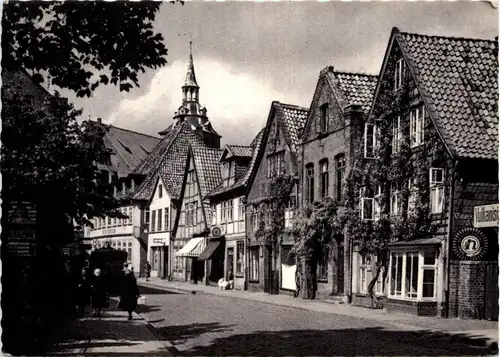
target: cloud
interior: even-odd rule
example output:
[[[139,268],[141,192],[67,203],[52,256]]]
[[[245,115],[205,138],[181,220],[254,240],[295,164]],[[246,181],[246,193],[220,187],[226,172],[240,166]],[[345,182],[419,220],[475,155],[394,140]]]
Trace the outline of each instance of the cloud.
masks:
[[[235,143],[248,144],[265,124],[272,101],[277,100],[285,103],[308,106],[310,100],[309,96],[304,97],[296,93],[283,93],[274,87],[265,78],[255,78],[248,74],[237,71],[230,65],[208,58],[195,59],[195,70],[198,84],[200,88],[200,103],[207,108],[207,114],[214,128],[222,137],[223,143]],[[187,66],[187,61],[175,61],[170,65],[159,70],[151,80],[148,90],[142,95],[133,99],[123,99],[116,110],[108,118],[107,122],[117,126],[150,134],[154,134],[170,125],[173,121],[173,116],[181,104],[181,87],[184,82]]]

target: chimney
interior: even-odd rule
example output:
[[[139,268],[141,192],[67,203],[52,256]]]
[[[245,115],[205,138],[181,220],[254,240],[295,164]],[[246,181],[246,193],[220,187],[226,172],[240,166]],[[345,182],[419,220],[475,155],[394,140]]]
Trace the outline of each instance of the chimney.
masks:
[[[327,66],[320,71],[320,76],[326,75],[328,73],[333,73],[334,71],[334,66]]]
[[[131,179],[131,190],[132,192],[135,191],[135,183],[134,179]]]
[[[362,118],[364,114],[361,104],[357,104],[353,103],[346,106],[344,109],[345,125],[353,125],[360,124]]]
[[[100,125],[102,125],[102,118],[97,118],[97,123]]]

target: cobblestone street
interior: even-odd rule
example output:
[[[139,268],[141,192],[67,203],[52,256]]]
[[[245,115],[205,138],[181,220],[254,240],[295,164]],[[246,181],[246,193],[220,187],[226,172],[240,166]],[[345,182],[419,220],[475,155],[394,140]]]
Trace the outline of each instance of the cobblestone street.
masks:
[[[172,343],[175,348],[174,354],[183,356],[214,355],[378,355],[489,355],[485,348],[456,343],[456,333],[444,332],[439,333],[425,328],[387,321],[378,321],[362,317],[364,309],[359,310],[360,316],[356,317],[308,311],[258,302],[200,293],[178,292],[142,287],[142,291],[147,297],[147,305],[140,307],[139,314],[154,326],[157,337]]]

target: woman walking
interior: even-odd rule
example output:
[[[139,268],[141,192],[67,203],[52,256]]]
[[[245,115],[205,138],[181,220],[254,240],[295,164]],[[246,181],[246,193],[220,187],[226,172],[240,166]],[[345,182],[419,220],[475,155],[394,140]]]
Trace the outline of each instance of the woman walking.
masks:
[[[94,271],[94,277],[93,282],[91,288],[91,296],[93,312],[93,317],[101,317],[101,309],[109,307],[109,303],[108,296],[105,282],[101,274],[101,270],[97,268]]]
[[[123,281],[118,308],[128,312],[128,320],[132,320],[132,312],[136,309],[137,305],[137,300],[140,295],[136,280],[132,273],[130,269],[124,269],[124,276]]]

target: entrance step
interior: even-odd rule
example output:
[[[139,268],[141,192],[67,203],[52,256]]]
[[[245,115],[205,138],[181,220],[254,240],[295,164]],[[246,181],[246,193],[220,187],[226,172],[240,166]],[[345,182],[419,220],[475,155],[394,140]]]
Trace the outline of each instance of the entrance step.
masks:
[[[344,297],[341,295],[330,295],[319,300],[323,302],[335,304],[344,304]]]

